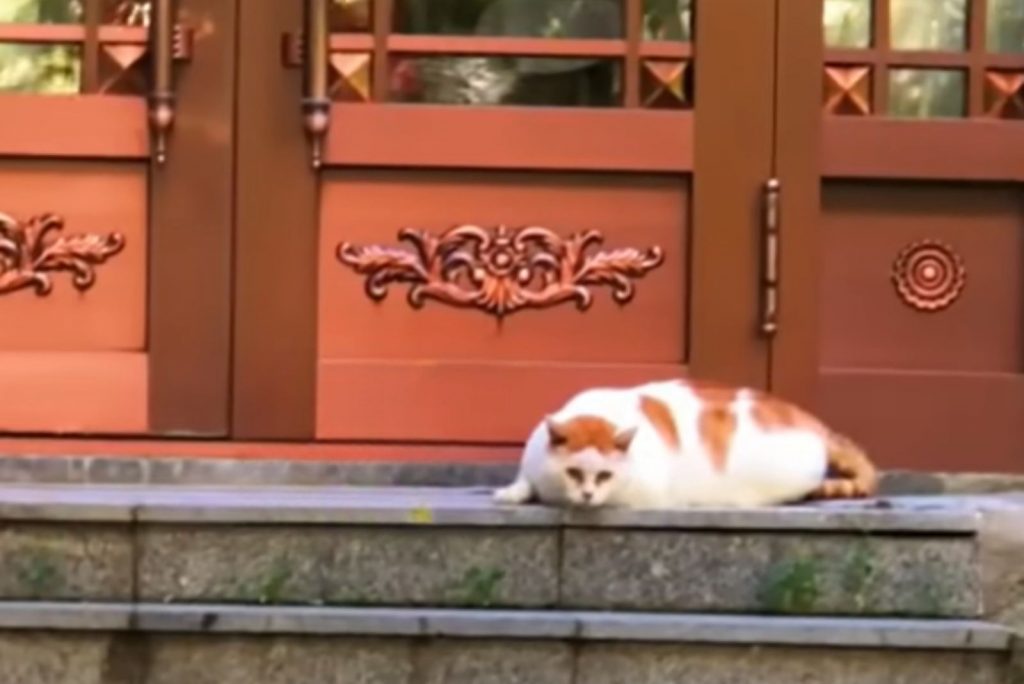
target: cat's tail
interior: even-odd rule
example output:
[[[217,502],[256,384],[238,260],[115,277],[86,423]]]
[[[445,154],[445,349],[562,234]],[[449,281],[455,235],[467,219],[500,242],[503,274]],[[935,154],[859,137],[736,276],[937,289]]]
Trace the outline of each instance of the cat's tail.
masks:
[[[878,474],[877,470],[863,449],[852,440],[844,435],[831,431],[825,440],[828,453],[828,473],[825,480],[813,494],[811,498],[831,499],[854,498],[865,498],[874,496],[878,489]]]

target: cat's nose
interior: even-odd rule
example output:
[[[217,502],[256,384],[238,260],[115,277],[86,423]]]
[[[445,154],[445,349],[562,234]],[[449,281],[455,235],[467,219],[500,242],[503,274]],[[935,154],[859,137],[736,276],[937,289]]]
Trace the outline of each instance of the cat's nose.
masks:
[[[592,500],[593,498],[593,492],[585,491],[582,494],[583,499],[588,502]]]

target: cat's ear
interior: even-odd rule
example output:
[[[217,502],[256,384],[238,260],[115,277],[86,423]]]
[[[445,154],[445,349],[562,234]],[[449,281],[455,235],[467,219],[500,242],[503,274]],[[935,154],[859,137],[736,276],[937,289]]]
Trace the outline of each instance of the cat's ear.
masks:
[[[548,432],[549,442],[552,447],[556,447],[563,446],[567,441],[567,436],[564,431],[564,427],[556,420],[552,416],[548,416],[545,420],[546,427]]]
[[[622,430],[616,434],[614,443],[617,450],[623,452],[627,452],[637,432],[637,427],[633,426]]]

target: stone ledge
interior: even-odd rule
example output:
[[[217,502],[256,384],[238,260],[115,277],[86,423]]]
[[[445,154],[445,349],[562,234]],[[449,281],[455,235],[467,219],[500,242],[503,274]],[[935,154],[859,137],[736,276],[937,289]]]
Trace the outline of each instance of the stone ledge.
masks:
[[[516,462],[498,463],[304,460],[200,457],[194,455],[141,451],[137,454],[115,455],[102,453],[32,454],[0,454],[0,482],[71,484],[92,484],[208,486],[441,486],[447,487],[496,486],[510,481],[517,467]],[[1024,490],[1024,473],[952,473],[909,471],[888,471],[881,474],[881,492],[886,496],[921,494],[993,494]]]
[[[189,633],[419,637],[596,641],[659,642],[699,644],[976,651],[1009,651],[1014,637],[1012,630],[983,621],[692,615],[566,611],[497,611],[418,609],[232,606],[228,605],[88,604],[17,602],[0,602],[0,630],[126,631]]]
[[[866,502],[839,502],[759,509],[700,509],[665,512],[613,511],[588,512],[566,511],[537,506],[497,506],[491,503],[488,488],[315,488],[283,487],[225,488],[134,486],[0,485],[0,519],[26,521],[193,523],[216,524],[262,524],[409,525],[533,527],[544,526],[722,530],[833,531],[948,534],[975,534],[980,524],[980,510],[996,497],[898,497]]]

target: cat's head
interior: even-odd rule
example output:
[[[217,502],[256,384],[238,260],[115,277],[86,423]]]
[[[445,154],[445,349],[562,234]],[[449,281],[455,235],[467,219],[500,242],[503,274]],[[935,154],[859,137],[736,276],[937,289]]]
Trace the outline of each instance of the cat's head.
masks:
[[[606,503],[610,495],[624,480],[629,448],[636,432],[636,427],[620,428],[601,418],[585,416],[562,420],[548,417],[546,421],[552,465],[562,479],[567,498],[575,506],[600,506]]]

